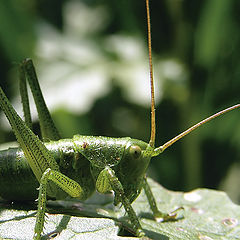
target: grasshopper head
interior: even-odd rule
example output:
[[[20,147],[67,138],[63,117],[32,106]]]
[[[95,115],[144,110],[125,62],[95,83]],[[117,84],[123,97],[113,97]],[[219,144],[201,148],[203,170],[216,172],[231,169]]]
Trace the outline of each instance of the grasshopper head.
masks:
[[[149,144],[137,139],[130,139],[127,143],[123,156],[122,160],[121,162],[125,171],[130,173],[128,174],[132,176],[132,177],[136,177],[143,176],[145,173],[149,164],[151,158],[153,154],[154,150]]]
[[[126,145],[121,161],[118,166],[116,173],[119,179],[122,184],[124,189],[127,196],[131,202],[137,197],[141,190],[142,186],[142,181],[147,169],[152,156],[154,152],[154,148],[149,145],[149,144],[144,142],[140,140],[133,139],[129,139]]]

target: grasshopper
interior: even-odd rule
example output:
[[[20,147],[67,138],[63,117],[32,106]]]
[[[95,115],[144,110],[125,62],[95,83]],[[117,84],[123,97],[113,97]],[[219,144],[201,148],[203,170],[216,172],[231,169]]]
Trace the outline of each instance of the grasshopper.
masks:
[[[143,188],[145,192],[151,209],[156,220],[175,220],[177,215],[176,211],[169,213],[163,213],[159,210],[146,177],[146,171],[152,157],[157,156],[174,143],[200,126],[217,117],[234,109],[240,108],[240,104],[234,105],[211,116],[196,124],[159,147],[155,147],[155,118],[154,87],[152,63],[150,17],[148,0],[146,0],[148,35],[151,96],[151,134],[149,143],[128,137],[120,138],[75,135],[72,139],[61,139],[49,112],[43,97],[32,60],[28,59],[24,60],[20,66],[20,91],[22,99],[25,121],[22,120],[13,108],[0,87],[0,105],[10,123],[19,144],[21,148],[13,148],[3,151],[0,163],[0,194],[2,198],[10,200],[33,200],[38,196],[38,207],[35,226],[34,240],[39,240],[43,231],[47,199],[63,199],[68,196],[82,200],[88,199],[95,190],[101,193],[107,193],[112,190],[115,194],[114,199],[114,205],[121,203],[128,215],[133,233],[140,238],[145,235],[138,218],[131,204],[137,197]],[[38,113],[42,137],[50,142],[43,142],[33,133],[26,84],[27,80],[32,92]],[[38,192],[35,190],[39,185]],[[6,184],[10,185],[6,189]],[[16,185],[12,189],[11,185]]]

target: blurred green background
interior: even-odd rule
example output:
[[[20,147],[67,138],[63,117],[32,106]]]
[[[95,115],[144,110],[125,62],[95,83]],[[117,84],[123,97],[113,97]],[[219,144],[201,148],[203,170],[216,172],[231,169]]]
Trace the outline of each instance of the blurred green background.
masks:
[[[17,68],[18,63],[26,57],[33,58],[46,101],[63,138],[70,137],[77,133],[90,135],[127,136],[149,141],[150,135],[150,113],[149,76],[146,37],[146,13],[144,0],[97,0],[48,0],[0,0],[0,77],[1,85],[19,113],[21,113],[21,104],[19,98]],[[181,0],[152,0],[150,4],[151,8],[153,56],[157,101],[156,119],[157,127],[156,146],[162,144],[195,123],[216,112],[239,102],[240,98],[240,29],[240,2],[232,0],[207,0],[201,1]],[[164,186],[172,190],[187,191],[198,187],[221,188],[228,192],[235,202],[240,202],[240,166],[240,137],[239,110],[235,110],[203,127],[177,143],[157,158],[152,159],[148,174]],[[2,113],[0,129],[0,139],[2,143],[16,140]],[[33,107],[34,120],[38,120]]]

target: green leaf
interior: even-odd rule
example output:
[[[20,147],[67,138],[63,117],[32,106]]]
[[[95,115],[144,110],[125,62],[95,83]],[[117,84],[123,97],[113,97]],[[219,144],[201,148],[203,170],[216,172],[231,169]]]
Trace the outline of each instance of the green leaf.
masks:
[[[153,219],[144,191],[132,205],[141,219],[142,226],[148,237],[152,239],[174,240],[187,239],[213,240],[240,239],[240,229],[239,225],[240,219],[240,207],[231,202],[231,201],[225,193],[218,191],[206,189],[198,189],[188,193],[168,191],[152,180],[148,179],[158,204],[159,209],[165,212],[170,212],[179,207],[184,207],[183,211],[177,211],[178,216],[176,221],[164,222],[158,223]],[[110,239],[114,240],[135,239],[139,239],[134,237],[126,237],[126,231],[123,236],[119,236],[119,231],[122,227],[131,231],[130,225],[127,223],[127,219],[123,208],[114,208],[112,204],[112,196],[96,196],[84,203],[75,200],[61,201],[48,201],[48,210],[43,239],[48,239],[49,236],[53,237],[57,235],[54,239],[58,240],[63,239]],[[32,239],[35,221],[35,211],[28,209],[33,209],[33,205],[26,204],[22,205],[10,204],[1,201],[0,208],[0,239]],[[20,211],[19,206],[22,208]]]
[[[181,239],[201,240],[240,239],[240,228],[239,224],[240,220],[240,206],[234,204],[224,192],[207,189],[197,189],[191,192],[186,193],[180,192],[173,192],[162,188],[158,183],[149,180],[153,192],[158,202],[158,207],[166,212],[170,212],[177,207],[184,207],[183,218],[173,222],[157,223],[152,220],[144,219],[141,220],[142,225],[145,230],[154,232],[153,237],[155,233],[160,233],[169,237],[164,239],[180,240]],[[135,203],[138,205],[139,200]]]

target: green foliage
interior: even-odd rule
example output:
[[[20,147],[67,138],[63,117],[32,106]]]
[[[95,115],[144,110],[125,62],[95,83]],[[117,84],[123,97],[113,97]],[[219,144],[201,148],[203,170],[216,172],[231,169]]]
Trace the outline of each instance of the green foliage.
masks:
[[[0,1],[0,20],[2,24],[0,26],[0,41],[2,52],[1,57],[5,55],[7,59],[14,62],[20,61],[27,55],[31,56],[34,48],[35,36],[33,28],[34,28],[33,23],[34,16],[31,12],[31,7],[30,2],[26,1],[21,1],[24,6],[24,8],[20,6],[22,4],[16,4],[17,2],[13,0],[7,1]]]
[[[141,218],[141,223],[149,238],[153,239],[186,240],[197,240],[201,239],[216,240],[222,239],[227,240],[239,239],[240,235],[239,220],[240,222],[240,207],[232,203],[230,199],[223,192],[205,189],[200,189],[186,193],[169,191],[150,179],[149,180],[150,184],[160,209],[168,212],[180,206],[184,207],[184,211],[178,211],[178,217],[177,221],[158,223],[152,219],[151,212],[148,205],[146,197],[143,191],[133,204],[134,209]],[[60,231],[60,235],[53,239],[110,239],[114,240],[135,239],[139,239],[134,237],[126,237],[126,233],[121,231],[124,236],[118,236],[119,229],[123,227],[127,229],[126,220],[123,209],[113,208],[110,203],[111,197],[95,196],[87,202],[83,203],[75,201],[61,201],[53,202],[49,201],[49,212],[46,224],[44,239],[48,236]],[[27,240],[32,238],[35,220],[35,211],[29,210],[27,205],[22,210],[6,209],[6,207],[15,206],[1,203],[0,232],[1,239],[14,239],[18,240],[22,239]]]

